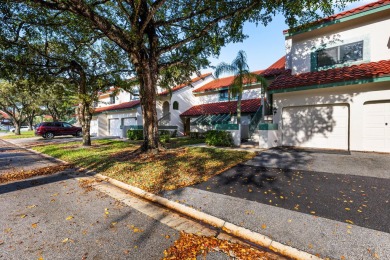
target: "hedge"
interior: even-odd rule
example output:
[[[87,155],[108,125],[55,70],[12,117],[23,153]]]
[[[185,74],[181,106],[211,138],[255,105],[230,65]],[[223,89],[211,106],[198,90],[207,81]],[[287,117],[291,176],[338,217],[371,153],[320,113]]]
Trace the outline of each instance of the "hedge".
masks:
[[[211,130],[206,132],[206,137],[205,142],[207,145],[220,146],[233,146],[234,143],[233,140],[231,133],[227,131]]]

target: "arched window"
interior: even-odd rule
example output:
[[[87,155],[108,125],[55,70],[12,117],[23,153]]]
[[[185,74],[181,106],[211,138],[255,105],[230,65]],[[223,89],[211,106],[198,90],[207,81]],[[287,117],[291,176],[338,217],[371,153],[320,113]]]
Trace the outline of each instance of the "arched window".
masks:
[[[174,110],[178,110],[179,108],[179,103],[176,101],[174,101],[173,104],[173,108]]]

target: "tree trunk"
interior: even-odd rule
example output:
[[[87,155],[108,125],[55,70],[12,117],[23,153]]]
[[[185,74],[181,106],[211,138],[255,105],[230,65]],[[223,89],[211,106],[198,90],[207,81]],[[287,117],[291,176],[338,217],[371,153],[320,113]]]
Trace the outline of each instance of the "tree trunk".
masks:
[[[157,61],[153,62],[149,62],[145,60],[142,67],[144,67],[137,70],[140,80],[140,98],[143,117],[143,123],[144,141],[142,147],[142,151],[147,152],[152,152],[157,153],[161,146],[159,141],[158,126],[157,114],[156,103],[156,88],[158,72],[157,67]]]
[[[15,135],[21,135],[20,130],[21,122],[16,120],[14,120],[14,122],[15,132],[14,130]]]
[[[80,123],[82,127],[83,137],[83,143],[82,141],[83,146],[91,146],[90,129],[90,123],[92,118],[92,114],[90,111],[89,105],[88,102],[84,101],[81,101],[78,108],[78,118]]]
[[[239,124],[240,126],[241,122],[241,106],[242,92],[238,94],[237,105],[237,124]]]

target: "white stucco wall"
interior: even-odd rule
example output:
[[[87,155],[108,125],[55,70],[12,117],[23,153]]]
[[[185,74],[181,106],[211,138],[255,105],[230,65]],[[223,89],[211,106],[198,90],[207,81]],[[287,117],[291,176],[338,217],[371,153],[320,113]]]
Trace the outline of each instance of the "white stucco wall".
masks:
[[[157,112],[158,118],[161,118],[163,114],[163,103],[168,100],[169,104],[169,110],[171,114],[171,119],[169,124],[174,126],[178,126],[178,135],[184,135],[184,127],[182,119],[180,118],[180,114],[184,112],[193,106],[200,104],[200,99],[194,96],[193,90],[199,88],[213,80],[213,78],[211,75],[202,80],[200,80],[192,84],[194,87],[187,86],[179,90],[173,92],[171,97],[169,100],[169,96],[165,96],[161,97],[159,101],[157,101]],[[179,104],[179,110],[173,110],[173,104],[176,100]]]
[[[389,41],[389,36],[388,32],[390,27],[390,14],[386,17],[378,16],[377,20],[371,17],[366,19],[362,18],[353,22],[346,23],[345,26],[338,24],[329,26],[320,30],[316,30],[300,34],[287,38],[285,42],[286,50],[286,68],[292,69],[292,74],[310,72],[311,66],[311,53],[323,46],[326,48],[333,47],[363,40],[364,50],[363,60],[352,63],[357,64],[365,62],[373,62],[383,60],[390,59],[390,48],[387,46]]]
[[[115,105],[131,101],[133,101],[129,98],[131,98],[131,94],[128,92],[121,89],[117,94],[115,97],[115,102],[114,104],[110,104],[110,97],[99,98],[99,101],[97,107],[104,107],[108,106]]]
[[[364,103],[371,101],[390,101],[390,82],[379,82],[377,83],[371,83],[356,85],[308,90],[274,94],[274,105],[277,109],[277,112],[274,117],[274,123],[279,123],[279,131],[283,127],[282,120],[282,114],[283,108],[294,106],[321,105],[326,104],[345,104],[349,106],[349,136],[350,150],[361,151],[363,150],[363,126]],[[325,123],[328,119],[329,118],[324,118]],[[323,131],[327,132],[326,126]]]
[[[118,118],[121,123],[123,118],[135,118],[137,119],[136,124],[138,125],[142,125],[142,112],[140,107],[138,105],[138,107],[130,110],[126,110],[121,112],[112,112],[108,111],[103,113],[101,113],[93,117],[93,120],[97,120],[97,130],[93,130],[97,132],[97,136],[102,137],[106,136],[110,136],[109,127],[109,120],[112,119]],[[126,137],[122,135],[119,137],[123,138]]]

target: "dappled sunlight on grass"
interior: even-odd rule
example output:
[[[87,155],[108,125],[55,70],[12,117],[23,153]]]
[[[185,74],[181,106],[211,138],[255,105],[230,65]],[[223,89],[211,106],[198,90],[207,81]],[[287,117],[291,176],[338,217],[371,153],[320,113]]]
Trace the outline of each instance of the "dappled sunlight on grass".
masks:
[[[21,131],[21,135],[15,135],[15,133],[9,132],[9,134],[1,137],[3,139],[13,139],[28,138],[35,137],[35,135],[34,131]]]
[[[91,147],[86,148],[77,143],[60,144],[33,148],[39,151],[69,162],[81,167],[91,169],[108,176],[152,192],[158,192],[164,190],[171,190],[191,185],[208,180],[209,178],[226,170],[241,162],[251,159],[255,154],[242,151],[236,151],[212,148],[194,147],[184,147],[164,150],[157,154],[148,153],[148,154],[138,152],[139,143],[124,142],[117,140],[96,140]]]

